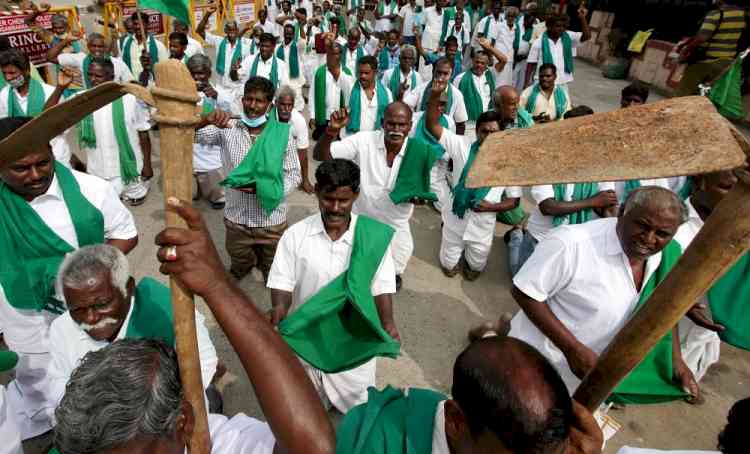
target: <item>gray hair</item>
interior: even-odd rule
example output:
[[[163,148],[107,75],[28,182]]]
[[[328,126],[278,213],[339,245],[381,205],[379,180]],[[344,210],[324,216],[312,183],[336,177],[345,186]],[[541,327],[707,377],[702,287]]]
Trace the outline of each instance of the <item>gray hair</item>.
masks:
[[[275,99],[278,100],[283,97],[286,96],[291,96],[293,101],[294,99],[295,101],[296,95],[294,90],[291,86],[287,85],[283,85],[277,90]]]
[[[87,353],[73,372],[66,388],[65,393],[55,413],[57,424],[54,430],[54,443],[62,454],[92,453],[119,446],[146,437],[158,439],[173,436],[183,396],[175,350],[158,339],[124,339],[115,342],[100,350]]]
[[[495,90],[493,94],[493,103],[496,107],[502,106],[503,102],[502,98],[504,94],[509,93],[514,93],[518,94],[518,91],[512,86],[506,85],[498,86]]]
[[[679,216],[679,221],[680,225],[686,222],[688,218],[688,209],[682,200],[671,190],[656,186],[645,186],[632,190],[622,205],[620,215],[624,216],[634,209],[647,207],[661,211],[668,211],[676,212]]]
[[[401,53],[403,53],[405,51],[411,51],[412,53],[416,58],[417,54],[418,56],[416,48],[413,45],[409,44],[403,44],[401,47]]]
[[[189,58],[186,64],[188,69],[197,70],[211,70],[212,64],[210,58],[202,54],[199,53],[194,55]]]
[[[90,32],[87,38],[87,41],[91,41],[100,39],[106,43],[107,41],[104,35],[100,33],[96,32],[92,32],[91,34]]]
[[[127,296],[127,283],[130,277],[128,260],[122,252],[116,247],[104,244],[97,244],[83,247],[68,255],[62,263],[59,269],[57,279],[57,289],[61,291],[66,287],[78,289],[94,284],[100,273],[109,272],[112,285],[121,292],[123,296]]]

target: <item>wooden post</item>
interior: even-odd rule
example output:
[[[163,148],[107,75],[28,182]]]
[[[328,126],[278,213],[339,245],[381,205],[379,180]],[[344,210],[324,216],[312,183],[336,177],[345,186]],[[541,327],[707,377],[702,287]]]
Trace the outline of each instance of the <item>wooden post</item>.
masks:
[[[750,247],[750,172],[738,171],[739,180],[737,184],[718,205],[705,224],[668,276],[656,289],[647,302],[615,337],[599,358],[594,368],[584,379],[574,394],[574,398],[593,412],[611,393],[622,379],[641,362],[657,342],[673,328],[684,315],[710,288]]]
[[[192,190],[192,160],[194,128],[199,119],[196,115],[196,104],[199,100],[195,83],[187,69],[181,61],[170,59],[155,65],[156,87],[151,90],[158,112],[152,117],[159,123],[163,184],[165,200],[170,197],[176,197],[189,203]],[[195,427],[189,447],[190,454],[209,454],[211,449],[197,341],[195,322],[195,310],[192,294],[177,283],[176,279],[170,279],[177,351],[183,388],[187,399],[192,405],[195,416]],[[166,227],[185,227],[185,223],[174,212],[166,211]]]

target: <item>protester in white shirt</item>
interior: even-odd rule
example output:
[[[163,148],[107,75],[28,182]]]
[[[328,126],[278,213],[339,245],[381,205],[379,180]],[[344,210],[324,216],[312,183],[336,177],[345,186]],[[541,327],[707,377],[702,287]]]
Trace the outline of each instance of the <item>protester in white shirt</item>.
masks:
[[[109,56],[109,47],[104,36],[98,33],[90,33],[86,41],[89,54],[83,52],[73,53],[66,53],[61,51],[66,47],[65,44],[73,39],[62,40],[56,45],[52,46],[47,53],[47,60],[53,63],[57,63],[64,67],[72,67],[77,72],[74,76],[74,80],[76,84],[84,88],[90,88],[86,83],[88,76],[84,72],[84,67],[88,65],[92,57],[107,57],[111,59],[114,66],[115,76],[114,80],[121,83],[133,81],[134,79],[133,75],[127,66],[120,58]]]
[[[302,93],[302,88],[306,83],[304,67],[303,53],[305,40],[296,40],[294,36],[295,32],[294,26],[290,24],[286,24],[283,28],[283,40],[278,46],[275,52],[277,57],[283,59],[289,69],[288,76],[289,86],[295,90],[295,104],[294,108],[298,111],[303,111],[305,103]],[[296,70],[296,74],[292,72]]]
[[[309,176],[309,164],[307,154],[309,147],[309,129],[303,115],[294,108],[296,93],[290,86],[283,86],[277,91],[275,103],[277,110],[279,121],[290,123],[291,137],[295,141],[299,159],[302,177],[300,189],[309,194],[314,193],[314,187],[310,181]]]
[[[557,68],[557,84],[562,86],[567,90],[568,84],[573,81],[573,67],[578,45],[591,37],[591,32],[586,18],[587,10],[582,2],[578,12],[582,27],[582,32],[568,31],[569,17],[564,14],[552,15],[546,20],[547,27],[546,32],[533,42],[528,55],[525,79],[525,86],[529,86],[537,74],[539,67],[542,63],[553,63]],[[544,48],[549,47],[549,59],[545,55]]]
[[[272,20],[268,18],[268,13],[265,7],[258,10],[258,20],[255,25],[261,27],[265,33],[269,33],[277,37],[279,36],[281,31],[279,25]]]
[[[216,12],[216,6],[210,6],[205,11],[204,15],[196,28],[196,33],[204,39],[208,46],[213,47],[216,53],[216,59],[215,64],[216,74],[219,79],[218,85],[226,90],[233,91],[242,89],[241,82],[233,80],[230,76],[230,72],[237,69],[245,57],[250,54],[251,48],[251,41],[243,37],[250,29],[250,23],[240,30],[236,21],[232,20],[227,21],[224,25],[224,37],[215,35],[205,30],[210,15]]]
[[[445,10],[448,4],[448,0],[436,0],[435,6],[426,7],[423,11],[424,28],[421,37],[421,45],[426,53],[434,53],[438,51],[440,46],[440,37],[442,33],[442,27],[444,18]],[[423,57],[418,70],[424,79],[429,79],[430,70]]]
[[[475,49],[479,49],[478,41],[475,41],[479,38],[484,38],[489,40],[493,46],[496,46],[500,33],[500,28],[505,20],[504,16],[502,13],[502,3],[492,2],[492,6],[491,13],[479,21],[474,31]]]
[[[326,64],[322,65],[314,72],[310,85],[308,109],[310,121],[310,127],[313,131],[312,137],[315,141],[322,135],[332,114],[347,105],[352,88],[355,82],[354,77],[343,69],[341,61],[342,48],[334,43],[327,42]],[[325,92],[321,94],[317,86],[322,77],[325,77]]]
[[[508,58],[506,64],[501,71],[495,73],[496,80],[499,86],[504,85],[509,85],[514,86],[513,71],[515,60],[514,42],[515,38],[515,30],[517,26],[516,19],[520,13],[517,7],[507,7],[504,14],[505,20],[499,26],[499,32],[495,44],[495,48]]]
[[[393,100],[391,92],[377,79],[378,67],[378,60],[373,56],[368,55],[361,58],[357,64],[358,79],[351,91],[348,105],[349,109],[350,121],[346,128],[341,131],[342,138],[358,132],[376,130],[382,128],[382,117],[386,108]],[[358,100],[355,96],[359,96]]]
[[[281,86],[289,84],[289,70],[286,62],[278,57],[275,52],[276,44],[276,39],[272,34],[264,33],[260,36],[259,52],[247,56],[242,62],[239,69],[230,71],[230,76],[233,81],[243,84],[251,77],[264,77],[272,81],[275,90]]]
[[[401,18],[400,25],[401,28],[400,33],[405,44],[416,45],[415,30],[415,17],[417,13],[417,9],[416,0],[409,0],[405,5],[401,7],[398,14]]]
[[[375,37],[368,35],[364,44],[361,43],[362,39],[362,31],[358,28],[351,28],[347,34],[346,45],[342,52],[341,58],[342,60],[342,66],[348,69],[352,75],[356,77],[357,71],[357,63],[360,58],[369,55],[375,55],[378,50],[378,41]]]
[[[621,208],[619,217],[596,220],[579,225],[559,227],[537,246],[534,252],[513,279],[512,295],[522,309],[512,320],[509,335],[528,342],[549,359],[561,375],[571,393],[575,391],[581,380],[593,367],[598,357],[633,314],[646,283],[661,263],[663,251],[686,218],[686,208],[674,194],[661,188],[647,187],[637,190]],[[678,347],[673,352],[673,374],[678,386],[697,397],[699,392],[693,375],[682,359]]]
[[[192,33],[189,25],[185,24],[178,20],[174,18],[173,27],[173,31],[176,32],[183,33],[186,35],[188,42],[186,50],[185,55],[189,58],[197,54],[205,54],[202,44],[191,36]]]
[[[161,61],[166,61],[169,57],[169,52],[162,42],[149,33],[144,39],[143,32],[145,26],[147,30],[148,17],[143,13],[135,12],[131,17],[134,29],[134,33],[133,37],[126,38],[122,45],[121,56],[123,61],[128,67],[133,75],[141,84],[146,85],[153,82],[152,67]]]
[[[471,33],[468,27],[464,21],[464,15],[460,15],[448,22],[446,34],[445,38],[453,36],[458,40],[458,50],[461,55],[463,55],[467,47],[470,43],[471,37]]]
[[[448,93],[448,102],[446,114],[454,119],[457,128],[457,132],[460,136],[464,134],[468,116],[464,102],[464,98],[460,91],[454,86],[449,84],[446,88],[446,93]],[[408,91],[403,97],[403,101],[415,111],[420,111],[425,110],[429,93],[431,82],[426,82]],[[453,71],[453,62],[443,56],[433,65],[432,79],[445,77],[450,78]]]
[[[11,226],[4,231],[30,232],[46,227],[62,243],[72,250],[84,245],[80,241],[91,242],[95,238],[79,237],[78,229],[96,229],[97,217],[101,215],[104,241],[117,247],[127,253],[137,245],[137,232],[132,215],[124,206],[109,184],[96,177],[70,170],[54,161],[50,147],[39,150],[29,150],[27,156],[0,168],[0,178],[7,188],[2,198],[21,198],[38,217],[22,219],[4,215],[4,222]],[[48,431],[51,426],[45,409],[50,405],[45,396],[48,378],[46,370],[50,360],[48,335],[49,325],[57,314],[62,303],[62,296],[55,293],[53,279],[46,280],[57,272],[56,268],[44,267],[26,277],[30,289],[19,292],[17,288],[0,287],[0,324],[3,328],[4,340],[8,348],[18,353],[20,360],[15,370],[15,378],[7,389],[7,398],[15,412],[15,419],[24,440]],[[30,253],[35,257],[64,258],[61,250],[34,250],[34,245],[27,242],[25,248],[5,249],[0,259],[2,270],[19,270],[21,265],[31,263]],[[28,122],[26,118],[2,118],[0,122],[0,141]],[[93,208],[87,213],[70,210],[66,199],[83,197]],[[23,241],[10,235],[0,239],[5,244],[19,244]],[[98,231],[87,232],[96,237]],[[28,181],[37,181],[30,186]]]
[[[557,120],[562,120],[566,112],[570,111],[572,107],[569,94],[561,87],[556,86],[555,81],[557,68],[552,64],[546,63],[541,65],[539,72],[539,81],[528,87],[521,93],[520,102],[520,108],[526,110],[532,117],[535,123],[544,123]]]
[[[376,20],[375,27],[376,32],[384,33],[393,29],[393,25],[395,21],[399,16],[399,5],[397,0],[379,0],[374,11],[374,15]]]
[[[489,67],[489,56],[486,52],[478,51],[474,53],[471,69],[460,74],[453,80],[453,84],[462,94],[465,101],[473,99],[473,95],[476,94],[481,102],[479,105],[465,106],[467,111],[467,135],[472,139],[475,135],[475,124],[480,114],[494,108],[492,96],[497,85],[493,72]],[[471,86],[468,85],[468,80],[464,83],[464,78],[471,78]]]
[[[386,70],[381,77],[381,81],[391,92],[395,100],[400,100],[407,91],[420,85],[424,82],[419,74],[413,69],[417,59],[417,52],[415,47],[409,44],[403,44],[401,48],[399,56],[399,66]]]

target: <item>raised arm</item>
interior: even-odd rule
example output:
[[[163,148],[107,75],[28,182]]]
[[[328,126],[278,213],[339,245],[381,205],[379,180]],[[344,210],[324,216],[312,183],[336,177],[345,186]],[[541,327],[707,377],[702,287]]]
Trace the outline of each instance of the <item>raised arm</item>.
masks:
[[[78,39],[70,36],[69,36],[59,41],[49,49],[47,53],[47,61],[54,63],[58,63],[58,57],[60,53],[62,53],[65,48]]]
[[[438,141],[441,139],[444,129],[439,120],[441,115],[439,111],[440,99],[441,94],[444,92],[448,84],[447,80],[434,79],[431,92],[429,94],[427,108],[425,112],[425,122],[427,129]]]
[[[581,42],[585,42],[591,38],[591,31],[587,19],[587,14],[588,12],[585,6],[585,2],[582,2],[578,10],[578,14],[581,21],[582,33]]]
[[[187,223],[188,229],[168,228],[157,235],[156,244],[161,246],[156,256],[162,264],[160,271],[175,278],[186,288],[203,298],[235,350],[253,386],[260,405],[280,447],[290,453],[329,454],[335,451],[335,435],[331,424],[314,389],[296,356],[254,304],[251,298],[242,291],[227,274],[200,213],[183,202],[173,198],[168,201],[168,209],[178,213]],[[167,254],[170,246],[176,246],[176,255]]]
[[[339,131],[347,125],[349,121],[349,114],[348,109],[344,108],[340,110],[332,113],[326,131],[316,143],[314,148],[313,157],[319,161],[325,161],[333,159],[330,148],[333,141],[337,140],[339,133]]]
[[[58,73],[57,84],[53,92],[50,96],[46,101],[43,107],[44,111],[45,110],[54,106],[58,104],[65,90],[69,87],[73,80],[72,76],[69,74],[67,69],[63,67]]]
[[[484,38],[479,38],[478,41],[483,50],[494,57],[497,63],[494,64],[495,70],[499,72],[503,70],[509,59],[497,49],[488,39]]]
[[[206,38],[205,28],[211,15],[217,11],[217,6],[211,6],[206,9],[205,13],[198,24],[195,31],[204,41]]]

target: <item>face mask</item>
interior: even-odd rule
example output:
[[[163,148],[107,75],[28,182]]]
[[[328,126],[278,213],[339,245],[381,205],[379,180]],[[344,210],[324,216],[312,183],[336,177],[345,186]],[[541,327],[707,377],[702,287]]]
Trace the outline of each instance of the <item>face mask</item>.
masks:
[[[247,126],[251,128],[257,128],[265,124],[268,118],[267,113],[255,118],[250,118],[243,112],[241,116],[242,122]]]
[[[8,81],[7,81],[10,86],[14,88],[19,88],[24,85],[25,80],[25,76],[21,75],[16,78]]]

